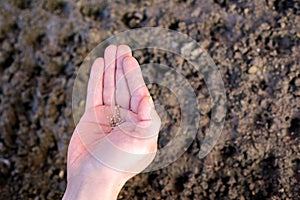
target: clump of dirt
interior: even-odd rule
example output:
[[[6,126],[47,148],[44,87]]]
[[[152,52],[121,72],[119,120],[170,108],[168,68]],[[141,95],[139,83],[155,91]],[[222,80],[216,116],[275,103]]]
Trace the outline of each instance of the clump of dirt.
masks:
[[[131,28],[155,26],[171,29],[187,34],[198,42],[211,56],[218,66],[224,82],[227,95],[227,114],[225,126],[220,139],[211,153],[201,161],[197,156],[201,146],[201,141],[207,132],[211,116],[211,99],[203,78],[196,75],[192,67],[183,59],[162,51],[141,50],[133,53],[142,64],[151,62],[164,64],[182,70],[183,74],[192,86],[198,98],[201,117],[197,138],[187,150],[176,162],[165,168],[154,172],[141,174],[128,181],[119,195],[119,199],[300,199],[300,145],[300,22],[300,2],[296,0],[255,0],[251,1],[235,0],[180,1],[176,0],[167,3],[160,1],[118,1],[114,2],[82,1],[68,1],[2,0],[0,4],[0,75],[1,79],[0,96],[0,199],[58,199],[62,197],[66,184],[66,154],[68,143],[74,128],[71,106],[72,89],[76,72],[86,55],[99,43],[112,35]],[[167,89],[153,84],[148,86],[154,97],[166,109],[165,123],[159,139],[160,149],[171,139],[181,115],[177,98]]]

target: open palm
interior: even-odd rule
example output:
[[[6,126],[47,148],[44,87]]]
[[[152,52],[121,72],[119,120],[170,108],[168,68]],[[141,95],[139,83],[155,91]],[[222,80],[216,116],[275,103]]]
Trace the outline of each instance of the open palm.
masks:
[[[153,102],[148,90],[144,82],[139,64],[132,56],[131,49],[125,45],[116,46],[111,45],[105,49],[104,58],[97,58],[92,65],[88,87],[85,111],[72,136],[68,152],[68,174],[69,178],[83,173],[87,173],[92,176],[105,174],[110,177],[124,175],[127,179],[145,169],[152,161],[157,150],[157,140],[160,124],[160,119],[155,110]]]

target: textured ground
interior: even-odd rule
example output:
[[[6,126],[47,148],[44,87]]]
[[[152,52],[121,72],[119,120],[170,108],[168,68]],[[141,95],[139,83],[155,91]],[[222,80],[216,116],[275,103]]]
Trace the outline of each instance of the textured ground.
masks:
[[[228,109],[225,126],[218,144],[208,156],[201,160],[197,158],[201,140],[207,131],[211,112],[209,105],[210,97],[204,81],[193,72],[187,63],[166,52],[146,50],[134,52],[141,63],[156,62],[183,69],[185,76],[195,89],[201,113],[200,128],[196,139],[185,154],[171,165],[155,172],[139,175],[128,182],[120,194],[118,199],[300,199],[300,25],[300,0],[230,0],[140,1],[139,0],[106,2],[94,1],[77,1],[0,0],[0,75],[1,79],[0,98],[0,199],[59,199],[63,194],[66,184],[66,149],[74,127],[71,105],[72,90],[76,72],[86,55],[100,42],[112,35],[135,27],[158,26],[182,32],[197,40],[211,56],[219,68],[226,88]],[[154,98],[163,104],[169,113],[159,141],[160,147],[172,138],[172,130],[176,129],[176,122],[180,115],[176,99],[167,89],[156,85],[149,85]]]

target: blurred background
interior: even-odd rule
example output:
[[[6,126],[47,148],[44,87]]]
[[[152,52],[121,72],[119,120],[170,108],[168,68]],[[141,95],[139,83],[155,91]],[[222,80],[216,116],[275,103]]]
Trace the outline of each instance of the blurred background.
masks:
[[[141,174],[128,181],[118,197],[121,199],[300,199],[300,27],[300,0],[176,0],[171,1],[139,0],[127,1],[39,0],[0,0],[0,75],[1,79],[0,98],[0,199],[58,199],[62,197],[66,186],[66,157],[67,147],[75,125],[72,116],[72,91],[76,73],[87,54],[101,42],[114,34],[134,28],[145,27],[161,27],[184,33],[196,40],[211,56],[219,68],[227,94],[227,115],[224,129],[218,143],[210,154],[203,159],[197,159],[201,141],[209,127],[211,108],[209,92],[202,77],[198,76],[184,59],[160,50],[146,49],[133,52],[141,64],[152,62],[159,63],[183,70],[183,74],[192,86],[196,93],[201,114],[200,127],[196,138],[184,154],[176,162],[165,168],[154,172]],[[160,149],[172,139],[172,133],[178,128],[181,114],[176,96],[166,88],[153,84],[148,85],[153,98],[165,108],[164,125],[160,133],[159,144]]]

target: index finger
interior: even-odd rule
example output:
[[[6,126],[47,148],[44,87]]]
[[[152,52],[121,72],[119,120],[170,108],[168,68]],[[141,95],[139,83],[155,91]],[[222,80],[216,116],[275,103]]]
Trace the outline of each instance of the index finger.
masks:
[[[98,106],[103,104],[103,99],[102,95],[103,87],[103,76],[104,66],[104,62],[103,58],[97,58],[94,62],[92,66],[90,71],[90,75],[88,83],[87,94],[86,105],[86,109],[90,109],[89,108]]]

